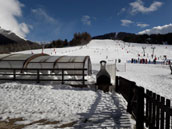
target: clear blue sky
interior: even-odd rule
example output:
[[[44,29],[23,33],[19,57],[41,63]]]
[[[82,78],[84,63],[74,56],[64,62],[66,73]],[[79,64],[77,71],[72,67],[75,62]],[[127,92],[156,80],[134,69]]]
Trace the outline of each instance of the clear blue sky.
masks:
[[[75,32],[87,32],[94,36],[112,32],[126,32],[137,33],[146,29],[150,29],[157,26],[169,25],[172,21],[172,14],[171,16],[172,8],[172,0],[159,0],[155,1],[151,0],[20,0],[18,1],[24,5],[21,7],[22,13],[22,17],[18,17],[18,22],[22,22],[26,23],[29,27],[29,33],[27,33],[26,38],[30,40],[37,41],[50,41],[58,39],[66,39],[70,40]]]

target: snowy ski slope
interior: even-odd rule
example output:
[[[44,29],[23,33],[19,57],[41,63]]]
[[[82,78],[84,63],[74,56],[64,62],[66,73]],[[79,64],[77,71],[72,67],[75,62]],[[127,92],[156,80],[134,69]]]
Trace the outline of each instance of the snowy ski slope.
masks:
[[[109,63],[107,64],[111,64],[115,63],[115,60],[121,59],[122,62],[121,65],[123,68],[122,63],[126,63],[126,69],[126,70],[117,72],[117,75],[119,75],[136,82],[136,84],[137,84],[151,90],[172,100],[172,94],[171,96],[172,87],[171,89],[172,85],[171,78],[172,80],[172,75],[170,75],[170,70],[168,65],[156,64],[157,65],[151,64],[133,64],[127,63],[129,61],[133,58],[138,59],[138,54],[140,55],[139,59],[144,58],[145,58],[151,61],[155,58],[155,55],[156,56],[158,60],[156,61],[163,62],[164,60],[164,55],[166,55],[168,59],[172,59],[172,46],[170,45],[161,45],[147,44],[127,43],[122,41],[114,40],[116,41],[110,40],[93,40],[87,45],[83,46],[62,48],[58,49],[59,48],[53,49],[45,49],[44,52],[53,55],[90,55],[93,66],[93,71],[94,69],[98,70],[99,69],[97,63],[98,65],[101,60],[105,60]],[[34,50],[33,53],[39,53],[42,51],[40,50]],[[151,55],[153,54],[153,49],[151,48],[155,48],[154,51],[154,57],[152,59]],[[143,56],[144,52],[143,51],[143,46],[145,49],[145,56]],[[26,51],[23,53],[31,53],[31,51]],[[119,65],[120,67],[120,64],[116,64]]]
[[[110,129],[119,128],[132,128],[134,123],[132,119],[130,114],[126,113],[126,104],[121,96],[117,94],[113,95],[110,93],[105,94],[101,91],[94,92],[96,91],[87,88],[83,89],[78,89],[67,86],[57,84],[53,83],[43,83],[39,84],[14,82],[0,82],[0,120],[3,121],[3,120],[7,121],[11,118],[23,118],[23,120],[16,123],[17,124],[25,125],[23,129],[53,129],[74,122],[75,124],[65,128],[89,128],[106,128]],[[171,96],[172,86],[172,76],[170,73],[169,66],[160,64],[136,64],[126,63],[132,58],[138,58],[139,53],[141,59],[143,55],[143,51],[142,47],[146,47],[145,51],[145,55],[147,59],[153,60],[151,56],[152,54],[152,47],[155,47],[155,51],[154,53],[159,60],[157,61],[163,61],[163,56],[166,55],[168,59],[172,59],[172,46],[164,45],[153,45],[130,43],[126,43],[121,41],[105,40],[93,40],[88,44],[83,46],[60,48],[45,49],[43,52],[52,55],[70,55],[79,55],[83,56],[90,55],[93,66],[93,70],[99,70],[99,64],[98,66],[100,60],[106,60],[108,64],[114,64],[119,58],[123,62],[117,65],[126,64],[126,70],[117,72],[117,75],[122,76],[133,81],[136,81],[137,85],[142,86],[168,98],[172,100],[172,94]],[[42,124],[38,122],[39,120],[56,121],[54,124]],[[30,50],[28,51],[18,52],[20,53],[41,53],[43,50]],[[95,81],[95,74],[94,76],[89,77],[89,81]]]

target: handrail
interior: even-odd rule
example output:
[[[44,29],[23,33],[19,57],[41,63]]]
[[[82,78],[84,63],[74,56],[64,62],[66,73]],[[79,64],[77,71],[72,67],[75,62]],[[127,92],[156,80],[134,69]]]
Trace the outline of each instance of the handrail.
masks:
[[[0,70],[87,70],[87,68],[55,68],[57,69],[49,68],[0,68]]]
[[[88,70],[85,68],[55,68],[57,69],[49,68],[0,68],[0,75],[4,75],[0,78],[0,80],[11,80],[16,81],[14,80],[25,81],[37,81],[38,84],[41,81],[61,81],[62,84],[65,84],[65,82],[74,82],[72,81],[79,82],[79,80],[82,84],[82,87],[85,86],[85,81],[88,81],[85,78],[86,75],[84,71]],[[81,71],[81,72],[79,75],[78,73],[74,74],[68,74],[64,72],[67,71],[71,71],[69,70],[76,71]],[[44,76],[52,77],[56,76],[60,76],[62,78],[56,78],[58,79],[53,78],[47,79],[48,78],[44,79],[44,78],[42,79],[41,77],[46,77]],[[69,79],[65,78],[67,76],[79,76],[80,78],[81,79],[73,78]],[[48,74],[41,73],[41,71],[51,71],[52,73]],[[55,74],[51,74],[55,71],[57,70],[62,73]],[[2,77],[5,75],[14,75],[11,77]],[[29,73],[23,74],[23,72],[20,72],[21,70]],[[8,71],[6,72],[11,72],[11,74],[9,73],[4,73],[4,70]],[[33,78],[31,79],[34,75],[35,78],[33,80]],[[29,76],[29,78],[26,78],[26,76]],[[32,72],[35,71],[34,73]]]

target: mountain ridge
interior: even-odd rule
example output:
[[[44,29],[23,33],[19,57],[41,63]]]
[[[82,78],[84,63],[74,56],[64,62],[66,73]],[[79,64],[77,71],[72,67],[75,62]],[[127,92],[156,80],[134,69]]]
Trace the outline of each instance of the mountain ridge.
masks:
[[[37,43],[27,40],[24,39],[20,37],[14,33],[8,30],[6,30],[0,27],[0,54],[4,53],[8,53],[13,52],[25,50],[35,49],[42,48],[40,47],[42,46]]]
[[[107,33],[105,34],[92,37],[92,39],[105,39],[120,40],[127,42],[137,43],[141,43],[156,44],[167,44],[172,45],[172,33],[164,34],[150,34],[152,35],[144,34],[138,34],[123,32],[115,33],[117,32],[113,32],[111,33]]]

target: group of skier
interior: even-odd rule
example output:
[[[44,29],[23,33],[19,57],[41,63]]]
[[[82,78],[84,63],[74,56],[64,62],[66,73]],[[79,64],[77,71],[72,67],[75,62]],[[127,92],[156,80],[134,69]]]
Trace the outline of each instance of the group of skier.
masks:
[[[156,64],[157,62],[157,57],[156,57],[151,61],[152,60],[145,58],[143,58],[139,59],[141,58],[136,59],[132,58],[131,61],[131,63],[135,63],[146,64],[152,64],[150,63]]]

